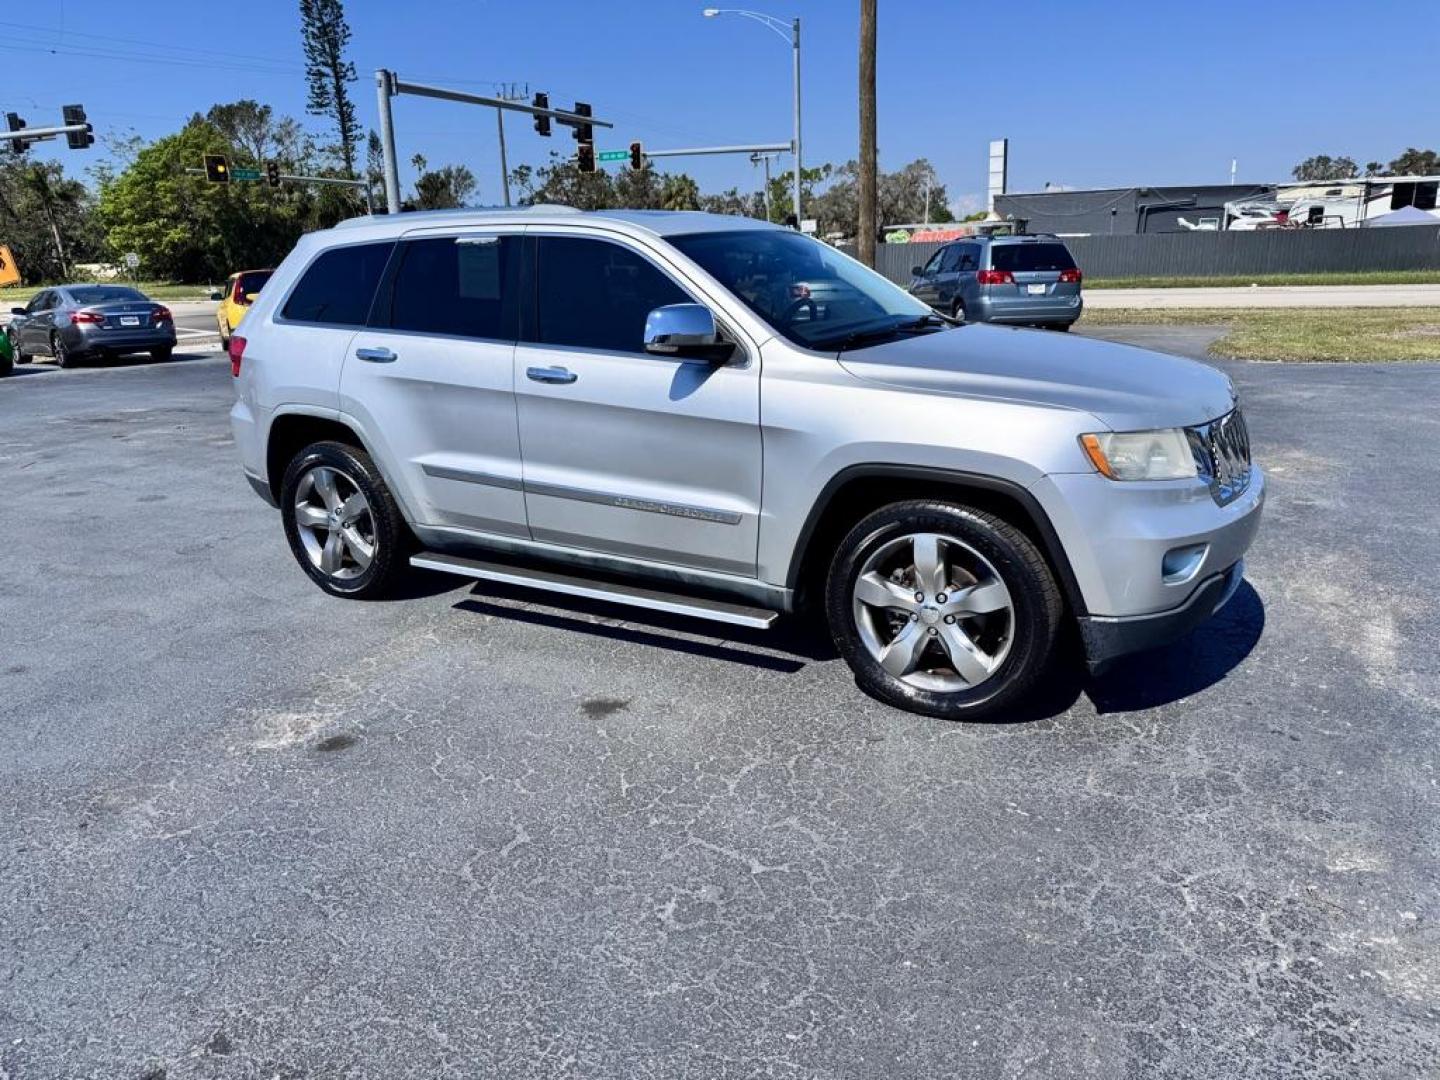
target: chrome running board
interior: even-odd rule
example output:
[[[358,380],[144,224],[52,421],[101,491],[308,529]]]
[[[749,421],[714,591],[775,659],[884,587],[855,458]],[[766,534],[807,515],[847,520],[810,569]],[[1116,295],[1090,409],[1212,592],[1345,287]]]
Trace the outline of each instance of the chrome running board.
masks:
[[[758,629],[768,629],[779,616],[778,612],[760,608],[540,570],[486,562],[446,554],[426,552],[412,556],[409,563],[416,567],[518,586]]]

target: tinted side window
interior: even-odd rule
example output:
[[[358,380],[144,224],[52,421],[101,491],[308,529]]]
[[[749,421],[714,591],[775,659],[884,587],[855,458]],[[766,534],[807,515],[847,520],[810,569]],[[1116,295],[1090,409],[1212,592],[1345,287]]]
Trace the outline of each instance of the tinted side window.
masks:
[[[943,249],[943,257],[940,269],[943,272],[952,272],[958,269],[960,253],[960,248],[957,244]]]
[[[643,333],[646,316],[654,307],[691,301],[689,296],[645,258],[615,243],[580,238],[544,237],[539,239],[538,274],[538,341],[547,344],[576,346],[614,351],[643,353]]]
[[[1076,264],[1064,245],[1056,243],[1014,243],[992,245],[992,267],[998,270],[1021,271],[1048,271],[1074,269]]]
[[[395,276],[388,320],[381,311],[377,323],[399,330],[513,341],[517,337],[513,282],[520,245],[520,237],[450,237],[410,241],[402,243],[399,266]]]
[[[922,269],[922,273],[927,276],[940,272],[943,262],[947,255],[949,248],[942,248],[935,252]]]
[[[312,263],[288,298],[282,313],[287,320],[351,326],[364,326],[380,278],[393,246],[391,241],[338,248],[325,252]]]
[[[957,269],[961,271],[973,271],[979,269],[980,247],[974,244],[961,245],[959,257],[959,263]]]

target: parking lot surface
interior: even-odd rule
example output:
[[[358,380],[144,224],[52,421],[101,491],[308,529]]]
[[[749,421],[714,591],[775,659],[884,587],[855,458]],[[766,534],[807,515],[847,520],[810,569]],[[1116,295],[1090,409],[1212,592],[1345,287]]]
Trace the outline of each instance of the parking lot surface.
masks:
[[[244,484],[228,431],[228,367],[214,355],[93,370],[35,371],[0,383],[0,1076],[11,1078],[798,1077],[1433,1078],[1440,1055],[1440,793],[1437,789],[1440,366],[1232,365],[1272,494],[1246,585],[1220,617],[1172,649],[1128,660],[1099,681],[1058,685],[1037,715],[989,725],[954,725],[893,711],[859,694],[843,663],[800,627],[753,635],[424,576],[405,599],[365,606],[327,598],[293,564],[277,518]],[[1147,344],[1203,353],[1203,333],[1146,328]]]

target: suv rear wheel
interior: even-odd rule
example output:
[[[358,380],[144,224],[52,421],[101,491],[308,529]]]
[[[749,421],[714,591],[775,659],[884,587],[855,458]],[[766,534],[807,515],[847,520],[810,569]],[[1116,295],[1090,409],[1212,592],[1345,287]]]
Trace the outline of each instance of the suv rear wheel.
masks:
[[[398,507],[368,453],[340,442],[320,442],[307,447],[294,457],[285,472],[280,499],[285,530],[293,553],[302,568],[326,593],[347,598],[370,599],[382,596],[394,586],[406,569],[407,530]]]
[[[839,544],[826,587],[826,612],[834,640],[865,692],[897,707],[946,719],[982,719],[1017,705],[1033,689],[1052,657],[1062,610],[1060,591],[1044,558],[1023,532],[993,514],[946,501],[912,501],[889,505],[863,518]]]

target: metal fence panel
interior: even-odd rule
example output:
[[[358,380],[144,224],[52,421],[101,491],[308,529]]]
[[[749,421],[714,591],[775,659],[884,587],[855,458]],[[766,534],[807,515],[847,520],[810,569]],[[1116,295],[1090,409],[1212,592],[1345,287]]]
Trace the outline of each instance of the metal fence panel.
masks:
[[[1398,270],[1440,269],[1440,226],[1416,226],[1313,230],[1264,230],[1252,232],[1203,232],[1073,237],[1063,239],[1085,274],[1093,278],[1142,277],[1186,277]],[[911,267],[924,264],[942,243],[877,244],[877,269],[894,282],[909,284]]]

